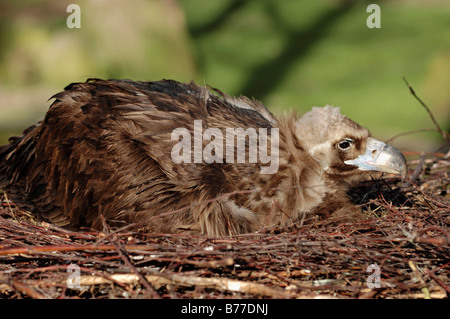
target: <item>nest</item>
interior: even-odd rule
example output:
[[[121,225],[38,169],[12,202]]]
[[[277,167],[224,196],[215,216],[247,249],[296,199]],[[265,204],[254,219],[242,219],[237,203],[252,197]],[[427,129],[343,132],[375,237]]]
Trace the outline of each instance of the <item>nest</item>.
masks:
[[[335,224],[314,223],[307,226],[292,226],[281,229],[265,229],[261,232],[229,237],[215,238],[174,234],[158,234],[106,229],[102,232],[73,232],[37,221],[30,213],[21,210],[8,200],[7,194],[2,194],[0,205],[0,298],[158,298],[343,298],[447,298],[450,291],[449,274],[450,211],[449,172],[450,161],[442,153],[427,156],[417,156],[409,161],[410,171],[405,182],[395,178],[367,181],[352,189],[350,195],[355,203],[361,206],[368,218],[360,222]]]

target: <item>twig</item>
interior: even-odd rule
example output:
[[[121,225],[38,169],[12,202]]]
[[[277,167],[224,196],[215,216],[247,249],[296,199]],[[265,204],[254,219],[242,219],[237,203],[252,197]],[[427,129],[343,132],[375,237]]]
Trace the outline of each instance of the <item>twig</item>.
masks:
[[[450,288],[439,279],[434,273],[434,272],[427,269],[425,269],[426,272],[428,276],[430,276],[432,278],[441,286],[449,293],[450,293]]]
[[[118,253],[118,254],[128,268],[130,268],[133,273],[139,278],[139,280],[143,285],[146,289],[150,297],[157,299],[160,299],[159,295],[156,292],[146,279],[137,269],[131,262],[125,253],[125,249],[122,247],[124,246],[119,243],[118,243],[113,239],[112,243]],[[107,234],[109,234],[109,227],[106,222],[102,215],[101,217],[103,225],[104,231]]]
[[[171,275],[159,274],[157,275],[146,275],[145,279],[156,286],[176,284],[176,285],[191,286],[244,293],[253,295],[266,296],[276,298],[292,298],[296,295],[281,289],[274,288],[258,283],[225,278],[217,278],[190,276],[173,274]],[[82,276],[80,281],[81,285],[95,285],[107,283],[110,281],[104,277],[92,276]],[[116,274],[109,276],[117,281],[124,283],[130,283],[138,281],[140,277],[135,274]]]
[[[414,90],[410,84],[408,82],[404,76],[403,78],[404,82],[405,82],[409,89],[411,93],[427,111],[431,119],[435,125],[437,129],[444,139],[450,146],[450,136],[442,130],[440,126],[434,117],[434,116],[431,111],[428,107],[416,94]]]
[[[14,214],[13,209],[12,209],[10,200],[9,200],[7,195],[6,192],[2,195],[4,196],[9,209],[10,213],[13,218],[13,219],[17,221],[17,220]]]
[[[130,261],[126,255],[124,253],[119,245],[115,243],[113,243],[119,255],[124,262],[132,271],[139,279],[140,281],[146,289],[151,297],[156,299],[160,299],[160,297],[149,283],[146,278],[142,275]]]
[[[68,245],[47,245],[43,246],[23,247],[16,247],[0,249],[0,255],[23,254],[29,254],[29,255],[42,253],[43,252],[59,252],[78,251],[101,250],[115,250],[114,245],[90,245],[82,244],[78,245],[74,244],[70,244]],[[136,249],[145,250],[145,245],[127,245],[126,247],[130,249]]]
[[[413,130],[397,134],[386,140],[385,143],[389,143],[401,136],[413,134],[417,133],[428,132],[437,132],[437,130],[435,129],[429,128],[425,128],[427,129],[421,129]]]
[[[411,185],[411,184],[413,181],[414,183],[421,173],[423,169],[426,157],[424,152],[422,152],[420,158],[419,162],[412,174],[411,173],[410,181],[405,181],[402,185],[402,186],[400,187],[405,188]]]
[[[26,295],[34,299],[48,299],[47,297],[36,291],[30,287],[24,284],[20,283],[16,281],[12,281],[11,285],[13,288],[21,293]]]

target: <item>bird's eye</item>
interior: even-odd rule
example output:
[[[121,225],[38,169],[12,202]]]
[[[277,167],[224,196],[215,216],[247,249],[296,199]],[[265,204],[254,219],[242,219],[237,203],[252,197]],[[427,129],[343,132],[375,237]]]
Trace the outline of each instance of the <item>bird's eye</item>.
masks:
[[[341,141],[337,145],[339,149],[344,151],[348,150],[351,146],[353,142],[351,139],[345,139]]]

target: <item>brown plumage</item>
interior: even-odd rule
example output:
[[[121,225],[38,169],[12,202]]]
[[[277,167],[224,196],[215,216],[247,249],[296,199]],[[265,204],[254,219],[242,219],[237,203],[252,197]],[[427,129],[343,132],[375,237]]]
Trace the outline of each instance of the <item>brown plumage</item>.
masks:
[[[104,80],[92,79],[84,83],[71,84],[54,96],[55,100],[42,121],[24,131],[23,136],[10,139],[10,144],[0,147],[0,185],[16,203],[34,212],[43,220],[72,229],[92,228],[103,229],[102,218],[111,226],[120,227],[129,224],[149,232],[187,232],[211,235],[226,235],[257,231],[267,226],[301,223],[307,214],[324,218],[330,215],[353,216],[357,209],[350,204],[346,195],[347,186],[367,176],[367,170],[406,173],[405,160],[398,151],[387,145],[368,151],[375,141],[369,137],[369,131],[339,113],[339,109],[331,107],[315,108],[300,118],[290,117],[276,118],[261,103],[244,97],[232,98],[214,89],[167,80],[156,82],[134,82],[126,80]],[[179,139],[173,139],[172,133],[178,128],[184,128],[193,133],[195,120],[202,120],[203,130],[216,127],[223,133],[228,128],[267,128],[268,137],[273,136],[273,128],[279,128],[279,153],[276,173],[263,174],[261,168],[268,166],[258,159],[258,163],[237,163],[236,156],[244,151],[235,145],[234,158],[227,158],[216,149],[211,155],[221,159],[211,163],[202,162],[176,163],[171,155]],[[244,152],[249,160],[249,138]],[[378,152],[384,156],[379,162],[373,155]],[[202,140],[203,149],[212,140]],[[370,164],[364,156],[375,158]]]

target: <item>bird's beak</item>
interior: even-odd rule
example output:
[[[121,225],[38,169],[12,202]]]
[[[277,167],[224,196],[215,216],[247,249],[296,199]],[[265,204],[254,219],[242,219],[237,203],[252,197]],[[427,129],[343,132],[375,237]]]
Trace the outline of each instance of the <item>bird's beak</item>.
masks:
[[[407,163],[402,153],[397,149],[380,141],[369,137],[367,142],[365,154],[361,155],[355,159],[343,161],[345,164],[358,166],[359,169],[365,171],[378,171],[388,173],[400,174],[404,178],[407,172]]]

